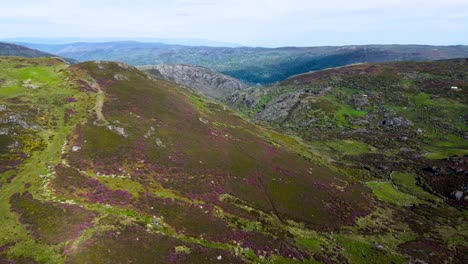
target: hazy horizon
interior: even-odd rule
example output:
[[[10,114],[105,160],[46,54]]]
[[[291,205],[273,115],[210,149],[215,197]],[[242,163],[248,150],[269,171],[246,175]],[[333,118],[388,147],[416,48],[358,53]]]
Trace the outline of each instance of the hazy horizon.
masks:
[[[117,37],[101,38],[80,38],[76,37],[56,38],[44,38],[23,37],[19,38],[6,38],[4,39],[0,38],[0,42],[22,44],[45,45],[67,45],[81,43],[107,43],[130,42],[156,44],[178,45],[185,46],[196,46],[219,47],[239,48],[243,47],[260,48],[279,48],[292,47],[296,48],[317,47],[327,47],[362,46],[384,46],[388,45],[395,46],[399,45],[406,46],[454,46],[468,46],[468,44],[436,44],[414,43],[369,43],[351,44],[353,43],[338,45],[340,44],[322,45],[295,45],[273,46],[245,45],[235,43],[231,43],[207,39],[191,39],[183,38],[177,39],[149,38],[121,38]]]
[[[425,1],[417,0],[404,1],[400,0],[385,0],[381,1],[359,0],[351,2],[342,0],[316,1],[293,0],[287,1],[269,0],[252,1],[242,0],[179,0],[175,1],[121,0],[117,1],[103,0],[62,1],[56,0],[35,1],[29,0],[20,0],[13,2],[2,3],[2,11],[0,15],[0,39],[24,38],[57,39],[119,39],[128,40],[157,39],[206,42],[213,46],[252,46],[271,47],[294,46],[330,46],[375,44],[468,45],[468,1],[458,0],[449,0],[442,2],[434,0]]]

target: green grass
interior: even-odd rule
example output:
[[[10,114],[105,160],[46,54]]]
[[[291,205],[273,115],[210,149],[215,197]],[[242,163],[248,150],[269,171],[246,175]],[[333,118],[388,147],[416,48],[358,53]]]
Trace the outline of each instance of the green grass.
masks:
[[[5,90],[0,88],[0,104],[11,97],[21,95],[23,100],[33,102],[32,106],[41,108],[49,120],[56,118],[58,127],[48,127],[36,134],[37,138],[26,145],[26,150],[31,156],[25,164],[21,167],[13,181],[2,188],[0,196],[0,211],[2,227],[0,231],[0,245],[13,241],[21,241],[8,251],[8,256],[28,256],[40,262],[49,263],[62,263],[62,256],[58,253],[59,248],[39,243],[32,238],[24,226],[20,223],[17,215],[10,210],[9,198],[14,194],[25,190],[24,183],[31,183],[30,191],[37,197],[42,197],[42,181],[38,176],[47,174],[47,164],[57,162],[60,158],[60,148],[68,131],[63,125],[63,117],[65,101],[59,107],[51,102],[51,91],[73,95],[78,92],[72,88],[62,84],[66,83],[64,74],[57,73],[53,67],[43,66],[31,66],[24,62],[18,62],[18,59],[9,59],[1,58],[0,63],[1,68],[0,78],[22,81],[27,78],[42,83],[41,87],[30,91],[18,86]],[[18,63],[25,64],[25,67],[17,69],[12,67]],[[38,59],[33,61],[39,64],[48,62],[49,60]],[[57,68],[64,68],[64,65],[58,65]],[[42,150],[38,150],[37,146],[41,146]]]
[[[391,174],[392,178],[392,182],[399,187],[401,191],[406,193],[417,197],[424,200],[431,200],[433,201],[442,202],[440,198],[430,193],[425,191],[421,186],[417,185],[418,181],[418,177],[414,174],[410,173],[405,173],[395,172]]]
[[[346,118],[346,117],[357,118],[361,118],[367,115],[368,112],[363,110],[357,110],[352,107],[349,105],[345,104],[341,104],[339,109],[335,113],[334,115],[336,120],[339,125],[345,126],[349,124],[349,123]]]
[[[211,111],[208,105],[208,101],[200,96],[199,96],[192,94],[191,94],[187,96],[190,101],[200,110],[203,112],[210,113],[211,113]]]
[[[106,177],[100,176],[96,176],[92,176],[97,179],[112,190],[126,190],[136,198],[138,198],[140,192],[144,192],[144,188],[139,183],[127,178],[119,178],[107,176]]]
[[[317,252],[320,250],[322,242],[321,240],[315,237],[309,238],[310,237],[305,237],[303,238],[299,238],[297,241],[298,244],[305,248],[310,252]]]
[[[356,239],[348,236],[338,235],[336,239],[337,244],[343,247],[345,256],[350,260],[350,263],[370,264],[381,263],[406,263],[406,259],[403,257],[389,252],[385,250],[378,249],[368,241]]]
[[[347,230],[350,230],[355,239],[363,241],[374,242],[378,243],[384,246],[386,250],[391,250],[395,251],[398,250],[398,246],[408,241],[416,239],[417,235],[408,224],[402,221],[394,221],[395,211],[387,207],[380,207],[382,208],[377,208],[370,214],[364,217],[359,218],[356,223],[356,226],[348,227]],[[360,234],[359,230],[371,230],[371,232]]]
[[[331,140],[327,141],[323,141],[322,144],[334,151],[335,151],[343,155],[359,155],[367,153],[376,152],[377,150],[376,148],[365,143],[359,141],[353,140]]]
[[[36,59],[26,60],[15,58],[0,58],[0,65],[2,69],[0,77],[9,80],[16,80],[18,84],[26,79],[31,79],[31,82],[41,84],[37,89],[26,89],[17,85],[10,86],[6,89],[0,88],[0,103],[10,104],[10,98],[19,97],[25,104],[24,111],[33,111],[30,109],[39,108],[40,112],[32,112],[35,119],[28,119],[28,122],[40,123],[43,129],[29,136],[27,131],[21,131],[20,137],[25,143],[25,150],[30,156],[24,164],[20,166],[16,176],[12,182],[3,186],[0,195],[0,221],[2,225],[0,232],[0,245],[13,241],[18,241],[8,252],[8,257],[23,256],[29,257],[41,263],[63,263],[63,258],[60,247],[44,244],[34,239],[24,225],[20,223],[17,215],[10,210],[9,200],[12,195],[26,190],[25,183],[32,184],[27,190],[33,194],[34,198],[42,200],[51,198],[43,185],[44,183],[40,176],[49,174],[46,166],[61,163],[61,146],[74,126],[86,112],[87,105],[86,96],[80,93],[76,87],[67,80],[67,74],[58,70],[64,69],[68,66],[53,59]],[[65,124],[64,115],[66,109],[73,107],[78,113],[71,124]],[[66,103],[66,97],[76,97],[79,102],[72,104]],[[15,68],[17,64],[22,64],[22,68]]]
[[[54,202],[70,197],[56,197],[38,176],[50,173],[45,167],[63,162],[60,150],[63,143],[70,135],[85,137],[83,149],[75,154],[89,152],[90,157],[119,157],[129,153],[127,146],[134,146],[134,138],[142,137],[150,125],[157,127],[157,135],[166,143],[166,148],[149,148],[148,153],[180,156],[179,163],[156,157],[149,160],[162,171],[153,170],[140,178],[111,178],[94,175],[91,168],[86,172],[112,189],[124,189],[136,197],[151,193],[158,198],[173,198],[181,207],[163,208],[154,213],[167,213],[162,222],[163,228],[152,227],[152,211],[144,213],[132,203],[122,207],[88,202],[78,197],[73,201],[100,215],[119,219],[115,225],[108,222],[95,220],[96,225],[86,231],[76,242],[82,248],[97,235],[113,228],[135,225],[147,227],[150,233],[163,234],[175,239],[179,251],[186,251],[185,242],[216,249],[238,250],[242,256],[254,263],[316,263],[312,261],[301,262],[277,256],[262,259],[250,250],[241,249],[229,242],[223,243],[205,237],[181,233],[178,228],[213,231],[220,221],[225,221],[247,233],[254,231],[278,238],[289,237],[288,241],[310,254],[336,251],[346,256],[350,263],[401,263],[404,259],[396,253],[400,244],[416,237],[415,232],[403,221],[396,223],[394,206],[385,206],[359,219],[356,225],[330,226],[330,230],[320,231],[307,223],[311,219],[325,226],[342,220],[336,212],[351,212],[353,207],[339,208],[334,214],[324,210],[324,204],[336,203],[328,198],[331,193],[340,201],[365,205],[370,200],[369,191],[354,178],[342,177],[353,173],[334,174],[309,162],[309,158],[325,164],[327,155],[333,151],[352,156],[381,151],[358,140],[331,139],[320,142],[322,149],[317,149],[296,138],[252,125],[242,120],[235,119],[218,105],[188,92],[175,93],[169,84],[163,88],[148,82],[135,82],[130,87],[127,82],[105,90],[108,96],[106,117],[111,122],[120,121],[129,134],[129,138],[124,138],[103,128],[90,125],[79,134],[73,132],[76,125],[85,120],[92,123],[89,112],[96,102],[94,92],[87,96],[77,91],[74,86],[59,85],[39,88],[31,94],[16,88],[7,97],[16,93],[30,105],[46,109],[38,119],[49,121],[44,130],[24,139],[28,143],[24,149],[32,155],[19,169],[17,177],[9,184],[3,184],[0,195],[0,246],[13,240],[20,241],[8,251],[8,256],[28,256],[42,263],[60,263],[68,260],[63,257],[63,245],[74,241],[65,241],[59,246],[51,246],[33,238],[25,225],[21,224],[16,214],[11,212],[7,201],[12,194],[26,190],[24,183],[31,183],[29,190],[37,200]],[[184,206],[204,206],[212,201],[186,194],[207,188],[203,180],[211,174],[219,174],[215,182],[229,178],[230,182],[221,187],[252,208],[251,212],[238,205],[240,211],[258,219],[248,220],[235,212],[222,212],[218,218],[198,218],[198,214],[184,213]],[[415,175],[394,173],[392,182],[369,182],[368,186],[380,200],[397,205],[413,205],[435,198],[419,186]],[[334,122],[346,121],[345,117],[360,118],[368,112],[354,110],[350,105],[325,100],[317,102]],[[246,176],[255,168],[274,177],[265,188],[273,202],[258,199],[259,188],[234,179]],[[144,100],[134,102],[135,110],[142,110],[142,118],[129,117],[129,109],[121,102],[139,93]],[[72,107],[79,113],[69,121],[64,120],[63,111]],[[274,213],[267,213],[272,202],[282,212],[283,222]],[[453,236],[451,246],[462,245],[463,235]],[[310,186],[323,182],[331,187],[323,191]],[[69,96],[77,97],[79,103],[69,104],[62,102]],[[214,130],[222,136],[211,141],[208,130]],[[265,164],[288,170],[280,173],[273,171]],[[129,166],[136,162],[131,155],[123,166]],[[63,78],[61,83],[66,84],[66,74],[57,73],[57,78]],[[126,93],[118,102],[113,94]],[[380,250],[373,245],[374,241],[386,247]],[[4,183],[11,171],[0,176]],[[197,115],[202,115],[207,124],[200,122]],[[298,181],[305,174],[310,181]],[[119,108],[121,115],[109,114]],[[298,223],[290,221],[297,213]],[[262,104],[272,99],[264,96]],[[164,170],[166,165],[178,170]],[[400,207],[398,213],[410,211]],[[178,177],[184,181],[170,182]],[[314,168],[313,173],[308,174],[310,166]],[[264,158],[272,155],[271,161]],[[450,229],[450,236],[456,231]]]
[[[343,102],[344,98],[340,99],[340,95],[346,98],[350,95],[347,95],[353,91],[349,89],[343,89],[345,90],[340,90],[340,94],[336,95],[332,94],[328,94],[322,97],[320,101],[326,101],[320,104],[325,106],[327,101],[332,107],[321,108],[327,112],[331,112],[334,119],[335,124],[341,127],[347,127],[351,126],[347,118],[355,119],[364,117],[369,113],[364,110],[357,110],[347,103]]]
[[[28,239],[29,240],[22,241],[17,244],[10,249],[7,255],[12,258],[17,257],[22,257],[27,256],[33,259],[39,263],[63,263],[63,257],[58,253],[60,250],[60,246],[51,247],[50,245],[40,244],[32,240]]]
[[[404,193],[398,190],[394,187],[392,183],[388,182],[372,181],[374,182],[367,182],[367,185],[371,188],[373,192],[379,200],[389,203],[397,205],[405,206],[422,203],[417,197],[412,195]]]
[[[464,115],[468,111],[468,107],[455,99],[427,93],[419,93],[415,94],[409,93],[403,93],[408,100],[409,106],[386,105],[386,108],[395,111],[401,116],[405,117],[413,121],[415,129],[420,128],[423,132],[421,136],[422,138],[421,146],[424,151],[423,155],[427,158],[434,159],[441,159],[456,155],[462,156],[468,154],[468,143],[462,136],[463,131],[467,131],[468,127],[464,119]]]
[[[445,159],[452,156],[463,156],[468,155],[468,150],[462,150],[464,149],[458,150],[442,150],[434,148],[428,148],[433,150],[422,155],[426,158],[436,160],[441,159]]]
[[[314,260],[293,260],[279,256],[276,256],[271,259],[273,260],[267,260],[269,261],[264,263],[281,264],[297,263],[312,264],[317,264],[322,263]]]
[[[39,65],[35,66],[30,65],[28,62],[23,63],[15,60],[0,58],[0,66],[2,70],[0,73],[0,79],[8,80],[0,87],[0,96],[10,97],[28,94],[28,97],[41,96],[45,90],[55,93],[49,93],[49,95],[57,93],[56,87],[63,87],[66,82],[64,79],[64,73],[59,70],[66,69],[66,65],[55,62],[53,66],[44,65],[47,59],[36,59]],[[22,85],[28,80],[32,83],[30,84],[40,86],[36,89],[26,88]],[[23,65],[24,67],[15,69],[16,65]]]

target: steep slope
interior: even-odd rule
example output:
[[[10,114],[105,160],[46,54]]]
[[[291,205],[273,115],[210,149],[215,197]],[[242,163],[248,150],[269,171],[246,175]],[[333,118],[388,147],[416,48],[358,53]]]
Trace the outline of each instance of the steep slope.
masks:
[[[190,87],[202,93],[207,96],[217,99],[224,99],[229,96],[234,92],[246,89],[248,86],[239,80],[205,68],[186,65],[170,65],[162,64],[164,65],[146,66],[140,66],[139,69],[151,74],[156,77],[160,78]]]
[[[418,260],[433,263],[461,261],[466,248],[465,214],[434,200],[412,196],[390,188],[408,207],[386,201],[375,200],[368,188],[358,180],[368,177],[351,168],[331,166],[310,152],[308,146],[290,137],[251,124],[225,108],[173,83],[149,77],[131,66],[119,63],[90,62],[69,66],[53,59],[0,58],[2,84],[0,90],[1,139],[0,210],[0,262],[44,263],[289,263],[299,262],[401,263]]]
[[[417,60],[432,60],[468,57],[468,46],[433,46],[411,45],[374,45],[331,47],[307,47],[301,48],[291,47],[277,48],[273,49],[244,47],[236,48],[212,47],[194,47],[156,43],[122,42],[110,42],[108,43],[76,43],[63,45],[25,44],[29,47],[35,48],[65,57],[69,57],[80,61],[95,60],[108,60],[119,61],[135,65],[182,64],[201,66],[232,76],[245,82],[256,84],[266,84],[284,80],[294,75],[310,71],[346,65],[354,63]]]
[[[416,172],[430,184],[434,190],[460,205],[467,206],[466,180],[467,170],[466,163],[468,131],[466,124],[468,109],[468,60],[462,59],[432,62],[408,62],[381,64],[365,64],[321,71],[295,76],[275,86],[255,88],[239,92],[230,98],[229,102],[257,121],[266,122],[287,131],[298,134],[318,148],[328,150],[335,159],[348,162],[382,177],[389,177],[392,171]],[[457,158],[449,158],[453,155],[466,156]]]
[[[14,44],[0,42],[0,56],[15,56],[31,58],[44,57],[57,57],[57,55],[55,55],[37,50]],[[67,61],[71,63],[77,62],[75,60],[65,59]]]

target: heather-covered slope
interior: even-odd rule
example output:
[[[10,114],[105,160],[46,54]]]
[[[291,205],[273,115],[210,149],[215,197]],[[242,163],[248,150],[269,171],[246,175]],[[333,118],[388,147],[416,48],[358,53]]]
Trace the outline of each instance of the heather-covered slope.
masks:
[[[367,170],[380,177],[389,178],[392,172],[397,171],[416,173],[425,180],[435,191],[450,199],[453,203],[466,206],[468,201],[466,188],[467,178],[468,130],[467,126],[468,100],[468,61],[464,59],[428,62],[407,62],[380,64],[365,64],[326,70],[295,76],[275,86],[256,88],[239,92],[228,99],[229,103],[242,110],[245,114],[258,121],[268,123],[283,130],[297,134],[322,151],[328,152],[336,160]],[[459,157],[451,158],[454,154]]]
[[[248,86],[241,81],[223,74],[202,67],[198,67],[187,65],[173,65],[161,64],[163,65],[145,66],[138,67],[138,68],[156,77],[160,78],[180,84],[181,84],[194,89],[209,97],[217,99],[224,99],[233,93],[247,88]]]
[[[156,43],[124,42],[110,42],[106,43],[76,43],[60,45],[24,44],[29,47],[81,61],[94,60],[108,60],[124,62],[134,65],[181,64],[186,64],[205,67],[228,75],[249,83],[258,84],[266,84],[284,80],[294,75],[311,71],[357,63],[366,62],[402,61],[415,60],[432,60],[468,57],[468,46],[436,46],[414,45],[379,45],[306,47],[259,48],[245,47],[234,48],[218,47],[194,47]]]
[[[307,145],[291,137],[253,125],[229,110],[171,82],[151,78],[131,66],[118,63],[87,62],[70,67],[55,59],[1,58],[0,115],[1,132],[0,184],[0,262],[42,263],[292,263],[301,261],[307,263],[373,263],[377,261],[399,263],[417,259],[432,263],[443,261],[462,262],[466,248],[466,214],[444,204],[417,186],[410,190],[420,190],[421,196],[415,196],[380,182],[372,182],[380,192],[376,197],[362,181],[370,181],[371,177],[351,168],[331,165],[314,154]]]

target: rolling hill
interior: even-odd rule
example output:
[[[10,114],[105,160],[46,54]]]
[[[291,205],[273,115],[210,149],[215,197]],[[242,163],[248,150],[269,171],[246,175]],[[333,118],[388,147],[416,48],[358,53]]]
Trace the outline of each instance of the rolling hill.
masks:
[[[335,160],[369,171],[377,177],[391,178],[392,173],[396,171],[414,172],[424,179],[434,191],[452,200],[452,203],[467,207],[468,200],[453,194],[466,192],[466,177],[468,172],[466,166],[468,130],[466,124],[468,109],[468,59],[459,59],[430,62],[403,62],[379,64],[364,64],[338,68],[298,75],[276,85],[265,87],[257,87],[236,93],[226,101],[240,110],[246,115],[260,123],[265,123],[282,130],[298,135],[323,152],[328,152]],[[455,154],[459,158],[452,158]]]
[[[13,57],[0,57],[0,88],[0,225],[0,263],[373,263],[440,262],[463,263],[467,253],[466,211],[458,210],[446,203],[443,197],[424,189],[412,172],[395,169],[391,180],[369,173],[365,169],[332,161],[328,152],[297,138],[251,123],[235,112],[178,84],[153,77],[129,65],[117,62],[86,62],[71,66],[53,58],[32,59]],[[409,71],[427,81],[432,75],[451,76],[446,82],[465,89],[464,76],[464,61],[453,61],[431,73],[431,64],[400,64],[419,71]],[[440,113],[460,113],[465,106],[457,102],[465,92],[436,93],[438,85],[423,91],[441,98],[416,97],[416,101],[428,108],[446,102]],[[315,99],[317,104],[329,107],[337,118],[335,123],[344,133],[357,112],[370,110],[345,109],[337,113],[340,101],[329,96]],[[357,80],[353,71],[375,73],[384,72],[388,65],[364,65],[338,77],[360,87],[372,79]],[[303,78],[289,80],[280,86],[298,90],[312,83],[307,75]],[[361,90],[376,97],[393,79],[387,79],[379,86],[381,75],[370,87],[376,92]],[[422,85],[405,81],[410,93]],[[317,75],[326,83],[334,70]],[[457,129],[460,121],[454,116],[451,128]],[[331,88],[324,96],[340,90]],[[326,130],[320,130],[324,137],[330,136]],[[410,143],[420,138],[409,137]],[[345,94],[337,98],[348,100]]]
[[[195,47],[154,43],[127,42],[89,43],[78,43],[58,45],[34,44],[23,43],[29,47],[58,55],[75,59],[79,61],[98,60],[108,60],[124,62],[135,66],[165,64],[186,64],[208,68],[228,75],[252,84],[265,84],[278,82],[297,74],[356,63],[369,62],[403,61],[416,60],[435,60],[468,57],[468,46],[433,46],[411,45],[374,45],[331,47],[308,47],[260,48],[244,47],[234,48],[212,47]]]
[[[32,49],[19,45],[8,43],[6,43],[0,42],[0,56],[17,56],[30,58],[45,57],[58,57],[58,55],[55,55],[37,50],[36,49]],[[63,59],[71,63],[77,62],[75,60],[67,59]]]

